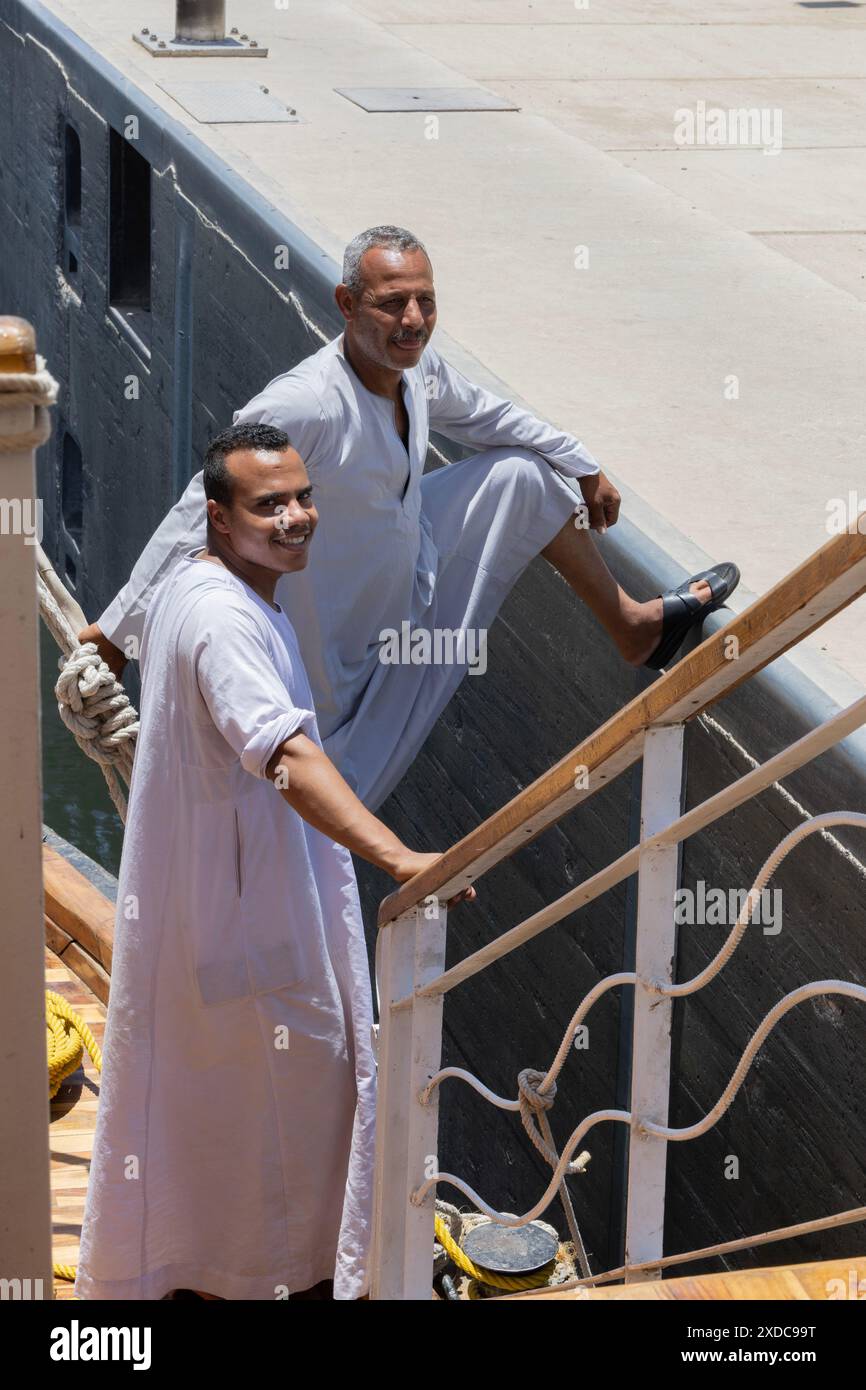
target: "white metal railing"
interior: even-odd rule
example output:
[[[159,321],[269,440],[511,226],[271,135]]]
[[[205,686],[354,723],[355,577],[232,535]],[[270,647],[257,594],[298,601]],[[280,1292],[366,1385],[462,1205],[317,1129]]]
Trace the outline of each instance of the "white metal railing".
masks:
[[[660,1268],[697,1255],[663,1256],[666,1144],[697,1138],[717,1123],[732,1102],[758,1050],[780,1018],[802,1001],[820,994],[842,994],[866,1004],[866,986],[840,980],[814,980],[780,999],[756,1030],[718,1102],[700,1122],[683,1129],[669,1128],[671,1001],[698,992],[725,967],[741,941],[766,883],[786,855],[808,835],[841,824],[866,829],[866,814],[843,811],[813,817],[783,839],[764,864],[722,949],[696,978],[676,985],[671,977],[675,946],[674,908],[679,844],[826,751],[866,722],[865,696],[699,805],[681,814],[684,724],[866,591],[866,537],[853,530],[830,541],[780,584],[704,642],[538,780],[381,905],[377,949],[377,986],[380,1000],[379,1091],[375,1162],[372,1297],[378,1299],[430,1298],[435,1185],[446,1181],[500,1225],[519,1226],[539,1217],[559,1191],[575,1235],[565,1178],[583,1169],[587,1156],[572,1157],[593,1127],[607,1121],[629,1125],[625,1267],[591,1276],[584,1263],[582,1282],[659,1277]],[[635,873],[639,874],[635,970],[601,979],[578,1006],[548,1072],[521,1071],[516,1099],[497,1096],[475,1076],[459,1068],[440,1069],[443,995]],[[581,884],[446,971],[446,900],[643,757],[641,841]],[[553,1171],[537,1203],[519,1217],[498,1212],[458,1176],[437,1170],[438,1092],[445,1079],[462,1079],[493,1105],[519,1113],[525,1130]],[[601,995],[625,984],[635,988],[630,1108],[588,1114],[557,1154],[546,1113],[577,1030]],[[866,1218],[864,1207],[785,1231],[811,1230]],[[700,1252],[704,1255],[784,1236],[767,1232]]]

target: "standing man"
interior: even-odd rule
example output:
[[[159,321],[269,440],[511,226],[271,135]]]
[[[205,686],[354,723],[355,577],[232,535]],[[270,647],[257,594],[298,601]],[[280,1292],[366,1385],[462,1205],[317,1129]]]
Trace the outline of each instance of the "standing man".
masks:
[[[454,633],[485,636],[507,594],[531,560],[541,552],[589,606],[628,663],[659,668],[671,658],[692,625],[729,595],[740,576],[731,563],[697,575],[673,593],[640,604],[628,596],[608,571],[588,530],[574,521],[581,508],[598,532],[617,521],[620,497],[581,442],[470,382],[441,359],[429,343],[437,317],[431,264],[421,241],[404,229],[384,225],[360,233],[347,246],[336,300],[346,324],[343,333],[269,385],[234,417],[236,422],[262,422],[284,429],[306,462],[324,517],[317,550],[303,575],[277,593],[299,637],[325,748],[365,805],[376,810],[403,775],[467,670],[467,661],[391,664],[382,659],[389,633]],[[156,532],[122,591],[81,640],[94,640],[115,672],[122,669],[125,643],[139,634],[153,586],[185,549],[204,537],[204,493],[199,473]],[[430,428],[481,452],[424,475]],[[583,505],[562,474],[578,479]]]
[[[323,751],[297,638],[273,590],[290,591],[307,569],[318,516],[305,466],[284,433],[267,425],[231,427],[209,445],[203,476],[207,513],[206,550],[182,555],[151,597],[142,642],[142,711],[120,873],[114,958],[100,1101],[75,1289],[78,1298],[153,1300],[180,1289],[227,1299],[283,1299],[333,1279],[333,1297],[354,1300],[366,1294],[375,1112],[371,989],[352,851],[404,882],[438,857],[411,851],[358,800]]]

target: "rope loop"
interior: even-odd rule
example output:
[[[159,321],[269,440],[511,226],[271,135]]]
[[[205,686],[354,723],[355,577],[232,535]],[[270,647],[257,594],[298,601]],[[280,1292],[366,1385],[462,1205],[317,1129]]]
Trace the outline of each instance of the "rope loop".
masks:
[[[100,764],[114,765],[118,760],[118,751],[126,743],[132,751],[139,728],[138,719],[126,693],[99,654],[95,644],[88,641],[64,660],[54,689],[61,718],[87,755]]]
[[[44,357],[36,355],[37,368],[36,372],[0,372],[0,410],[32,405],[35,409],[34,428],[17,434],[3,434],[0,438],[0,454],[18,453],[37,448],[47,441],[51,433],[51,419],[48,407],[57,400],[58,384],[46,369]]]
[[[522,1113],[524,1105],[531,1111],[551,1110],[555,1100],[557,1089],[555,1081],[550,1083],[549,1088],[543,1093],[538,1092],[538,1088],[545,1078],[547,1073],[530,1068],[525,1068],[518,1075],[518,1088]]]

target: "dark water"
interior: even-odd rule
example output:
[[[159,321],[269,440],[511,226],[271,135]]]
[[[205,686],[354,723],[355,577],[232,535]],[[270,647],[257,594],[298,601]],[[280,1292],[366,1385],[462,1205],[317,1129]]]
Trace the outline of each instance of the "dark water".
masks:
[[[59,650],[44,625],[40,622],[40,640],[42,723],[43,820],[54,831],[114,874],[118,872],[122,843],[122,826],[109,795],[100,766],[83,753],[61,720],[53,692],[58,670]]]

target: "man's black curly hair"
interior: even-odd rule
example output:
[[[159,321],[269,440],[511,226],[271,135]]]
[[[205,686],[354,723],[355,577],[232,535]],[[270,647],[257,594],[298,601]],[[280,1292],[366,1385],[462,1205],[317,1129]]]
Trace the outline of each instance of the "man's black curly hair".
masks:
[[[205,455],[203,471],[204,496],[226,506],[232,505],[233,481],[225,462],[227,456],[236,451],[246,449],[280,452],[291,446],[288,435],[282,430],[270,425],[257,423],[240,424],[226,428],[210,442]]]

